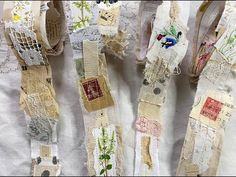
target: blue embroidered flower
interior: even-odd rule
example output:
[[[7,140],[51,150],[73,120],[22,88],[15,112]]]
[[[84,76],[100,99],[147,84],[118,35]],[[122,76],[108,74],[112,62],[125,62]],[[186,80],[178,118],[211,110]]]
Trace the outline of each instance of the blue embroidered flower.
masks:
[[[176,43],[177,45],[177,43],[176,39],[172,38],[166,38],[166,41],[162,43],[162,47],[166,46],[164,47],[167,49],[170,47],[174,46]]]
[[[179,42],[181,35],[182,37],[182,33],[181,31],[177,32],[176,26],[172,25],[169,28],[169,30],[164,29],[164,31],[157,35],[157,40],[159,41],[163,41],[161,43],[163,48],[164,46],[167,49],[174,46],[175,45]],[[163,42],[164,39],[165,42]]]

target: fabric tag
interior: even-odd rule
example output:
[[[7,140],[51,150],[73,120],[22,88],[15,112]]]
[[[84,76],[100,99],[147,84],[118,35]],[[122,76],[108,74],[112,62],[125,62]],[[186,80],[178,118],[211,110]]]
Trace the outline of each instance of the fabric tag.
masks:
[[[224,126],[226,122],[230,119],[232,112],[234,108],[233,101],[233,97],[227,93],[220,91],[209,90],[194,103],[193,108],[190,114],[190,118],[191,117],[198,120],[213,128],[216,128],[220,126]]]
[[[99,9],[99,15],[97,20],[97,24],[103,26],[112,26],[116,25],[119,19],[120,11],[120,5],[117,3],[113,4],[115,5],[111,5],[108,7],[106,7],[106,4],[102,3],[98,5]]]
[[[41,145],[40,148],[40,156],[44,158],[48,158],[51,157],[51,147],[46,145]]]
[[[80,82],[81,87],[82,97],[84,104],[85,107],[88,112],[90,112],[105,108],[114,105],[114,102],[109,89],[106,83],[106,81],[104,77],[102,76],[97,76],[99,77],[95,77],[87,79],[81,79]]]

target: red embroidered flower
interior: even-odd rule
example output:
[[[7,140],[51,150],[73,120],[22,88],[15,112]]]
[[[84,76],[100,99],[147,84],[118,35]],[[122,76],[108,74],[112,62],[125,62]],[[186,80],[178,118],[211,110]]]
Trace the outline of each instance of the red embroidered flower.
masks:
[[[165,37],[165,35],[159,34],[157,37],[158,42],[159,41],[164,37]]]
[[[137,130],[141,131],[142,132],[146,132],[148,129],[148,120],[145,118],[142,117],[140,118],[136,121],[136,126]]]

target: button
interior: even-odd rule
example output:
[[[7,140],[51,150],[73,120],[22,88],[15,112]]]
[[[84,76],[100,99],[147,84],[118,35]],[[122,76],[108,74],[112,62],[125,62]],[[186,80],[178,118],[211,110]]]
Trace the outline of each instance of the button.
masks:
[[[164,83],[165,81],[165,79],[163,78],[159,80],[160,83]]]
[[[40,175],[46,177],[50,176],[50,172],[48,170],[44,170],[46,171],[42,171],[44,172]]]
[[[149,83],[146,78],[145,80],[144,78],[143,83],[145,85],[149,85]]]
[[[153,91],[155,95],[157,95],[161,93],[161,92],[160,88],[155,88]]]

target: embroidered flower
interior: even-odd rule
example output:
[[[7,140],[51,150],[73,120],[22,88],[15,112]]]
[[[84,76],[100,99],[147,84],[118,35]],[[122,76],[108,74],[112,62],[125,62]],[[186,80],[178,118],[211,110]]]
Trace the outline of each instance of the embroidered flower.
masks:
[[[21,16],[20,16],[16,14],[14,14],[13,19],[14,22],[16,22],[20,20],[21,20]]]
[[[164,37],[167,35],[165,35],[159,34],[157,37],[158,42],[159,41]]]
[[[166,46],[165,47],[167,50],[168,48],[173,46],[177,44],[177,43],[176,39],[172,38],[166,38],[166,41],[164,42],[162,42],[162,47]]]
[[[181,36],[182,36],[182,32],[181,31],[177,32],[177,30],[175,26],[173,25],[172,24],[169,28],[169,30],[164,29],[164,33],[163,31],[162,33],[158,34],[157,39],[158,41],[162,41],[161,43],[163,48],[164,46],[167,49],[171,47],[172,47],[178,43]],[[162,40],[163,39],[165,40]]]
[[[148,129],[148,120],[145,118],[142,117],[140,118],[136,121],[136,126],[137,130],[141,131],[142,132],[146,132]]]

